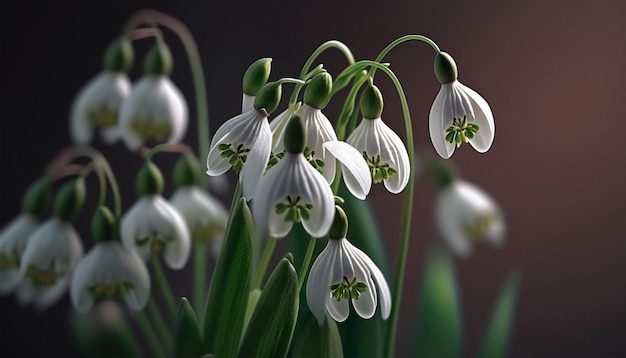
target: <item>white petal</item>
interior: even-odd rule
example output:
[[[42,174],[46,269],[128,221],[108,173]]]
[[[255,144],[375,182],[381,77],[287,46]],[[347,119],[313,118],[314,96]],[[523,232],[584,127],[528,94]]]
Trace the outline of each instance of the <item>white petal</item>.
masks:
[[[310,310],[316,318],[319,324],[322,325],[326,315],[326,308],[327,300],[330,294],[330,273],[333,265],[332,248],[331,247],[333,240],[329,240],[328,244],[316,259],[312,266],[307,280],[306,295],[307,303]]]
[[[483,153],[489,150],[493,142],[495,131],[495,124],[493,115],[489,104],[475,91],[459,82],[458,85],[467,95],[474,111],[475,118],[474,123],[479,126],[479,129],[475,136],[470,141],[470,143],[478,152]]]
[[[241,111],[242,113],[247,112],[254,109],[255,96],[249,95],[245,93],[243,93],[242,104]]]
[[[121,135],[118,127],[116,125],[115,127],[101,128],[100,132],[104,142],[107,144],[112,144],[116,142],[117,140],[121,138]]]
[[[355,247],[349,243],[347,239],[342,239],[342,244],[346,255],[352,264],[357,282],[363,282],[366,286],[366,291],[361,294],[358,299],[351,299],[352,303],[356,311],[362,318],[367,319],[372,318],[376,310],[377,300],[377,296],[376,287],[371,277],[368,266],[363,262],[355,251]]]
[[[369,168],[361,153],[353,147],[347,143],[339,141],[328,141],[323,145],[326,150],[341,163],[343,176],[347,187],[353,195],[359,199],[364,200],[371,189],[372,180]]]
[[[287,153],[284,158],[266,172],[259,181],[255,195],[255,199],[252,204],[252,211],[255,225],[261,229],[269,229],[270,235],[279,238],[285,236],[291,227],[291,223],[286,224],[282,217],[278,217],[275,211],[275,205],[286,198],[288,189],[287,185],[289,172],[292,171],[290,167],[294,165],[294,156]]]
[[[270,122],[270,128],[272,132],[272,153],[278,153],[284,151],[284,145],[283,141],[284,131],[288,122],[293,112],[289,108],[282,112]]]
[[[396,175],[392,176],[390,180],[383,182],[388,191],[395,194],[399,193],[405,189],[409,179],[411,169],[407,149],[399,136],[380,119],[377,125],[379,129],[381,141],[385,143],[380,158],[387,162],[392,168],[396,170]]]
[[[382,318],[387,319],[390,315],[392,300],[390,290],[388,285],[385,279],[383,274],[373,261],[362,251],[353,245],[353,250],[360,259],[365,263],[377,286],[378,297],[380,301]]]
[[[39,310],[44,310],[51,306],[59,300],[67,290],[69,286],[71,273],[61,278],[56,281],[56,283],[50,287],[39,289],[36,296],[34,297],[33,302],[34,306]]]
[[[0,256],[5,256],[11,258],[17,255],[17,262],[19,262],[22,256],[31,235],[37,228],[37,219],[31,215],[24,213],[15,218],[0,231]],[[21,280],[20,267],[16,266],[13,268],[5,268],[0,271],[0,294],[6,294],[11,292],[17,287]]]
[[[267,166],[271,151],[271,131],[267,119],[263,119],[260,129],[253,146],[248,154],[242,170],[241,169],[240,178],[242,184],[243,194],[246,199],[249,200],[253,198],[257,185]]]
[[[313,206],[309,211],[309,219],[302,221],[303,228],[312,236],[317,238],[325,236],[328,232],[332,223],[334,215],[334,196],[330,187],[324,177],[304,159],[303,155],[299,155],[300,164],[303,168],[301,181],[303,185],[298,187],[296,194],[299,194],[304,202],[309,203]]]
[[[352,276],[351,274],[345,272],[346,266],[350,264],[343,251],[339,240],[329,240],[329,246],[332,245],[332,250],[330,254],[332,257],[332,265],[330,269],[330,273],[331,277],[330,281],[330,285],[342,282],[344,276]],[[346,320],[349,314],[349,307],[348,300],[344,299],[338,301],[329,294],[326,300],[326,307],[329,314],[335,321],[342,322]]]
[[[447,103],[451,95],[451,86],[447,85],[442,85],[438,94],[431,108],[429,116],[429,129],[431,140],[436,151],[442,158],[447,159],[452,155],[455,149],[455,144],[446,141],[446,133],[445,131],[452,123],[454,115],[450,109]]]

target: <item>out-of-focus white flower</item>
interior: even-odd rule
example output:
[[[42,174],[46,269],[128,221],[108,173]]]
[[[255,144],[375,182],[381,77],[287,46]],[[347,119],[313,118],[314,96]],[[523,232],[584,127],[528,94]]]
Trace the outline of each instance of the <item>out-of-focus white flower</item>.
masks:
[[[37,308],[44,309],[56,302],[65,292],[68,286],[74,269],[83,256],[83,246],[78,235],[70,223],[56,218],[51,218],[38,227],[29,239],[20,264],[20,272],[23,282],[18,286],[17,293],[18,301],[22,304],[34,303]]]
[[[504,240],[506,227],[502,212],[493,199],[486,193],[474,185],[465,181],[457,179],[440,190],[436,202],[435,214],[437,226],[442,237],[456,254],[467,257],[472,251],[472,247],[476,242],[487,241],[494,245],[501,245]]]
[[[33,215],[26,213],[22,213],[8,224],[0,233],[0,294],[4,294],[12,292],[18,285],[21,279],[20,268],[20,262],[29,239],[31,235],[37,228],[38,221]]]
[[[124,300],[129,307],[135,310],[140,310],[144,308],[150,296],[150,278],[145,265],[139,257],[126,249],[117,241],[98,242],[78,265],[72,279],[70,293],[73,304],[77,311],[81,313],[89,311],[96,299],[111,299]]]
[[[347,230],[347,219],[344,212],[338,207],[334,222],[329,234],[330,238],[325,248],[316,259],[309,274],[306,291],[307,302],[311,311],[317,319],[319,324],[323,323],[327,311],[335,321],[342,322],[346,320],[349,314],[349,300],[360,317],[367,319],[373,317],[379,299],[383,319],[388,319],[391,308],[391,294],[386,281],[381,271],[365,253],[350,243],[345,237]]]
[[[191,234],[191,238],[196,241],[209,244],[212,252],[216,257],[218,256],[224,236],[228,219],[228,212],[221,202],[199,187],[190,185],[179,188],[174,194],[170,200],[171,204],[179,211],[185,220]]]
[[[119,138],[118,119],[122,104],[128,97],[131,91],[131,85],[126,73],[122,72],[110,71],[104,70],[85,85],[76,96],[73,103],[71,111],[70,129],[72,138],[75,143],[84,144],[89,144],[92,139],[93,129],[99,128],[103,139],[106,143],[111,144]]]
[[[164,252],[164,258],[169,267],[180,270],[187,262],[191,248],[190,235],[184,220],[180,213],[169,203],[158,194],[142,196],[129,210],[123,217],[121,221],[121,236],[123,244],[127,249],[136,253],[145,260],[152,254]]]
[[[408,182],[411,168],[406,147],[398,135],[379,118],[371,119],[364,118],[361,122],[348,138],[347,142],[361,152],[370,169],[372,179],[374,183],[378,183],[383,182],[388,191],[395,194],[401,192],[406,186]]]
[[[129,149],[135,150],[147,141],[152,141],[156,143],[179,143],[186,132],[188,117],[187,104],[182,94],[167,76],[147,74],[140,79],[135,85],[127,100],[123,103],[120,114],[120,133]]]

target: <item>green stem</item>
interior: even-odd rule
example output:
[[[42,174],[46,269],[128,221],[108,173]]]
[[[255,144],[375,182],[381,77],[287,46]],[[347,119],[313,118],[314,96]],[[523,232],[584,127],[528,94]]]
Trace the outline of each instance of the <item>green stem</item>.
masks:
[[[151,325],[144,312],[138,312],[137,317],[137,322],[149,346],[152,351],[152,355],[157,358],[166,358],[163,347],[161,346],[159,341]]]
[[[148,314],[156,327],[160,337],[161,341],[165,347],[168,352],[172,348],[171,335],[164,320],[152,298],[150,298],[147,305]]]
[[[194,281],[193,293],[194,295],[194,303],[198,317],[203,317],[204,303],[205,305],[204,295],[206,291],[206,272],[207,250],[207,245],[199,241],[194,242],[195,247],[193,249]]]
[[[258,267],[255,276],[253,280],[252,289],[260,288],[261,284],[263,278],[277,242],[277,238],[270,236],[267,241]]]
[[[304,280],[308,272],[310,264],[316,243],[317,239],[311,236],[309,243],[304,259],[301,266],[300,275],[298,281],[298,292],[300,292],[304,283]]]
[[[425,36],[421,35],[405,35],[395,40],[386,46],[379,54],[376,58],[374,62],[382,62],[383,58],[394,48],[398,45],[405,42],[413,40],[420,41],[425,43],[431,46],[437,53],[441,52],[437,44],[429,38]],[[376,68],[371,68],[369,72],[369,76],[373,79],[375,74]]]
[[[328,49],[335,48],[342,52],[346,57],[350,65],[354,63],[354,58],[351,52],[347,46],[341,42],[336,40],[332,40],[326,42],[321,45],[312,53],[303,66],[300,75],[300,79],[305,79],[312,65],[319,55]],[[297,100],[299,93],[303,86],[304,85],[296,85],[289,102],[289,107],[291,107]]]
[[[177,312],[177,308],[176,301],[173,294],[163,270],[157,254],[151,255],[151,260],[154,272],[156,277],[157,283],[170,312],[173,317],[176,317]]]
[[[344,140],[346,133],[346,127],[353,112],[358,111],[355,104],[356,100],[356,96],[361,86],[365,83],[368,78],[366,75],[356,80],[347,97],[337,122],[336,129],[338,140]]]

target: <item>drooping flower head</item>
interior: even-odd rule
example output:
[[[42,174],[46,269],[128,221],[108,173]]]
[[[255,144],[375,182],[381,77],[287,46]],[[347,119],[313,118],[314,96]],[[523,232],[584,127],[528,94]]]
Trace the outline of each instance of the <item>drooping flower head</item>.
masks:
[[[252,198],[255,192],[256,186],[268,163],[271,150],[271,132],[267,118],[276,108],[280,100],[282,90],[280,82],[273,82],[265,85],[257,95],[255,101],[254,109],[250,110],[232,118],[224,123],[216,132],[212,138],[207,159],[207,174],[211,176],[221,175],[231,168],[240,174],[240,180],[243,190],[243,194],[248,200]]]
[[[43,309],[55,303],[67,290],[74,269],[83,256],[83,244],[70,222],[81,208],[84,202],[85,190],[84,180],[80,178],[68,183],[62,188],[55,201],[54,217],[40,225],[29,239],[20,264],[21,282],[17,289],[18,302],[25,304],[33,303],[38,309]]]
[[[163,188],[163,180],[159,169],[151,161],[146,161],[137,178],[137,187],[140,197],[138,201],[133,205],[123,217],[121,223],[121,236],[123,244],[127,249],[136,253],[144,259],[148,259],[150,255],[154,255],[163,252],[165,261],[173,269],[182,269],[187,262],[191,248],[190,235],[183,217],[174,207],[161,196]]]
[[[99,129],[102,137],[106,143],[112,143],[118,139],[120,135],[118,125],[118,120],[122,104],[128,97],[131,91],[131,85],[126,73],[132,64],[133,60],[133,52],[131,44],[127,38],[117,40],[109,46],[105,55],[104,64],[104,70],[85,85],[79,92],[75,98],[71,109],[70,124],[71,135],[74,142],[80,144],[87,144],[91,142],[94,129]]]
[[[330,238],[326,247],[317,258],[311,268],[308,279],[306,290],[307,303],[311,311],[317,319],[319,324],[323,324],[327,312],[335,321],[342,322],[346,320],[349,314],[349,301],[355,310],[362,318],[369,319],[374,315],[378,301],[380,301],[382,317],[386,320],[389,316],[391,308],[391,294],[386,281],[382,273],[371,259],[362,251],[353,245],[346,239],[347,231],[347,217],[341,208],[337,206],[334,216],[334,220],[329,233]]]
[[[381,93],[376,86],[370,85],[363,93],[360,104],[361,110],[364,117],[361,122],[348,138],[347,142],[361,152],[370,169],[373,182],[378,183],[383,182],[388,191],[395,194],[401,192],[408,183],[411,168],[406,147],[397,134],[382,121],[381,116],[383,108],[383,101]]]
[[[439,52],[435,58],[435,73],[441,84],[441,88],[431,108],[429,119],[429,129],[432,142],[437,152],[442,158],[447,159],[452,155],[456,147],[460,147],[464,143],[468,143],[481,154],[488,151],[493,142],[495,131],[495,125],[493,116],[490,106],[479,94],[457,80],[458,74],[456,64],[451,56],[444,52]]]
[[[186,101],[180,91],[171,81],[168,76],[172,68],[172,61],[170,52],[165,43],[159,40],[147,56],[145,64],[145,74],[136,84],[127,100],[123,103],[120,114],[120,132],[129,150],[135,150],[147,142],[159,144],[164,142],[171,143],[177,143],[181,141],[187,129],[188,113]]]
[[[146,267],[140,257],[123,247],[115,237],[118,230],[113,216],[107,208],[100,207],[94,217],[94,221],[92,225],[94,237],[98,241],[77,267],[71,282],[70,295],[75,308],[80,313],[88,312],[96,300],[112,299],[125,301],[129,307],[135,310],[140,310],[144,308],[150,296],[150,278]]]
[[[442,238],[457,255],[464,256],[470,255],[474,245],[483,242],[488,242],[498,247],[504,240],[506,227],[502,211],[492,198],[482,190],[469,182],[455,178],[453,174],[445,173],[437,175],[440,189],[436,202],[435,211],[436,225]],[[437,169],[445,171],[446,167]]]
[[[286,236],[294,223],[301,222],[305,230],[313,237],[322,237],[327,233],[333,218],[334,202],[334,197],[330,187],[324,178],[306,159],[303,154],[305,146],[304,131],[299,117],[293,117],[288,124],[284,139],[285,155],[276,165],[271,167],[261,178],[258,185],[253,204],[253,215],[257,226],[268,229],[270,235],[278,238]]]

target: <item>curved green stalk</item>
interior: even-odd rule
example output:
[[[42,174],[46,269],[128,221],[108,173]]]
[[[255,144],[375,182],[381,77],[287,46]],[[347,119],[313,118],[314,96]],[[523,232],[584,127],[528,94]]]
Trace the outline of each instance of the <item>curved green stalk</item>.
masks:
[[[316,242],[317,238],[311,237],[309,243],[304,259],[302,263],[298,280],[298,292],[300,292],[302,288],[304,281],[309,269],[310,264],[315,247]]]
[[[156,280],[162,295],[167,305],[169,310],[172,317],[176,317],[177,311],[177,306],[173,294],[163,270],[158,257],[155,253],[151,257],[151,261],[156,278]]]
[[[398,45],[405,42],[413,40],[420,41],[425,43],[431,46],[437,53],[441,52],[437,44],[429,38],[425,36],[421,35],[405,35],[395,40],[386,46],[379,54],[376,58],[375,61],[380,63],[387,54],[394,48]],[[373,79],[375,74],[376,68],[371,68],[368,74]]]
[[[252,290],[260,288],[262,280],[265,274],[268,265],[277,242],[277,238],[270,236],[267,241],[258,267],[255,275],[251,289]]]
[[[166,353],[165,355],[164,350],[148,319],[143,311],[139,311],[137,315],[137,322],[149,346],[152,351],[153,356],[157,358],[166,358]]]

